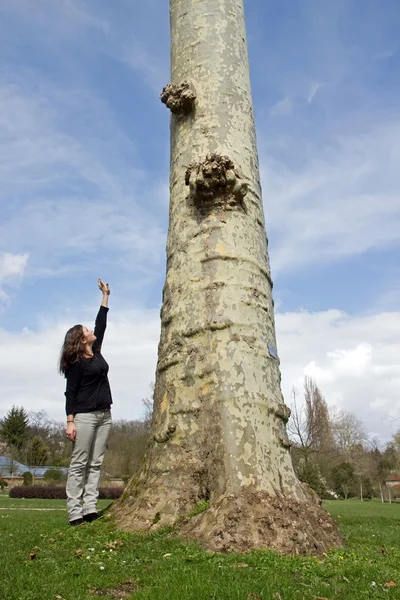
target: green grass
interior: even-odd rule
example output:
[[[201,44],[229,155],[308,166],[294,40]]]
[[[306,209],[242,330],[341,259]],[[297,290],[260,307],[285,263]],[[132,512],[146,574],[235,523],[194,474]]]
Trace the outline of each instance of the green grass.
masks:
[[[16,499],[4,496],[0,496],[0,508],[17,508],[21,509],[30,508],[49,508],[66,511],[66,500],[57,500],[35,499]],[[98,504],[99,509],[103,509],[110,504],[110,500],[100,500]],[[5,511],[1,511],[2,514]]]
[[[283,557],[269,551],[259,551],[242,555],[212,554],[201,551],[196,545],[182,542],[165,533],[142,535],[116,532],[109,520],[105,519],[76,528],[67,526],[64,512],[0,511],[0,562],[2,570],[0,581],[0,598],[10,600],[82,600],[131,598],[135,600],[292,600],[313,600],[317,598],[358,600],[370,598],[400,599],[400,504],[382,505],[377,502],[337,501],[325,503],[327,508],[337,520],[347,541],[346,548],[331,551],[321,559],[313,557]],[[15,507],[60,507],[60,501],[11,500]],[[383,587],[390,580],[399,583],[397,587]],[[2,497],[0,503],[3,507],[7,501]]]

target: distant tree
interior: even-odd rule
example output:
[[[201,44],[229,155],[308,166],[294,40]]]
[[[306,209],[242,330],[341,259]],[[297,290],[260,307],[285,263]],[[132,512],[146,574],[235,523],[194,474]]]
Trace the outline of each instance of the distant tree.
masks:
[[[332,432],[336,447],[338,451],[346,460],[350,457],[352,449],[358,445],[364,446],[367,442],[367,436],[363,428],[362,422],[353,413],[343,410],[332,410],[331,412]]]
[[[299,394],[298,390],[294,387],[292,389],[291,415],[288,426],[288,433],[301,457],[306,464],[312,456],[316,460],[319,466],[326,460],[326,455],[332,452],[333,448],[333,437],[327,404],[319,388],[314,380],[309,377],[305,377],[304,384],[304,403],[301,403],[298,398]]]
[[[23,485],[26,486],[32,485],[33,481],[33,476],[31,472],[29,471],[27,471],[23,473]]]
[[[321,498],[325,498],[327,494],[326,480],[322,476],[318,464],[312,459],[308,460],[306,463],[304,459],[301,459],[297,466],[296,472],[299,479],[303,482],[308,484]]]
[[[0,490],[4,491],[4,488],[8,486],[8,482],[4,479],[1,476],[0,478]]]
[[[362,482],[362,489],[363,499],[367,499],[370,500],[375,496],[373,484],[370,477],[366,474],[365,474],[361,476]]]
[[[305,377],[304,384],[304,395],[306,410],[307,424],[313,440],[314,450],[319,453],[324,452],[331,452],[333,445],[333,437],[330,418],[327,404],[315,380],[309,377]]]
[[[28,426],[28,433],[30,438],[32,439],[38,435],[45,444],[51,439],[53,432],[54,424],[48,416],[46,411],[42,410],[36,412],[31,410],[28,414],[29,423]]]
[[[36,435],[32,440],[29,445],[27,449],[27,463],[31,466],[43,466],[47,461],[49,457],[49,450],[48,446],[44,444],[40,436]]]
[[[355,474],[353,465],[348,462],[342,462],[336,466],[332,469],[332,473],[334,484],[335,490],[338,495],[347,499],[354,483]]]
[[[362,502],[366,496],[365,482],[370,482],[369,472],[371,467],[371,457],[367,447],[360,443],[351,446],[348,450],[348,456],[350,461],[354,468],[355,474],[358,478],[360,502]]]
[[[19,451],[26,445],[28,438],[28,417],[27,413],[23,407],[12,406],[12,407],[8,412],[5,418],[1,421],[0,435],[1,439],[11,446],[15,448]]]
[[[150,424],[151,420],[147,417],[145,421],[134,420],[132,421],[122,420],[114,421],[108,440],[108,451],[106,454],[103,465],[103,471],[112,476],[117,477],[131,477],[140,468],[149,438]]]
[[[65,479],[65,475],[64,474],[61,470],[57,469],[50,468],[45,471],[45,472],[43,476],[44,481],[48,483],[56,482],[60,482],[64,480]]]

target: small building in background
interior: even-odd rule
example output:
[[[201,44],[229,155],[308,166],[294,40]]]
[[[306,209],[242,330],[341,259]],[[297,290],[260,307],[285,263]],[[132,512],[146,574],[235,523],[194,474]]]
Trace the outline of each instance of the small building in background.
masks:
[[[385,482],[389,501],[396,500],[400,499],[400,473],[392,473],[386,478]]]
[[[45,466],[33,466],[29,467],[7,455],[0,456],[0,478],[6,481],[8,485],[8,489],[17,485],[23,485],[23,474],[26,472],[30,472],[35,482],[38,483],[44,481],[44,475],[49,469],[60,472],[65,479],[69,470],[65,467]]]

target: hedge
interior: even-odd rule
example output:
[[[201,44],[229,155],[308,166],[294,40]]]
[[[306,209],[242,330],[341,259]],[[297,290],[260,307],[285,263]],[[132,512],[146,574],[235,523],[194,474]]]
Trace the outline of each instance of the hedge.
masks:
[[[11,498],[40,499],[67,499],[65,487],[55,486],[37,486],[31,485],[29,486],[15,486],[10,490],[9,495]],[[99,499],[108,499],[112,500],[120,497],[124,491],[124,487],[100,487],[99,492]]]

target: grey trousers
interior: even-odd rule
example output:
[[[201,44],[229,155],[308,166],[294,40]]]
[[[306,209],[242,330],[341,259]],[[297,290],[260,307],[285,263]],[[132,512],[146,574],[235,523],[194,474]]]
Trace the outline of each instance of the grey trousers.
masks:
[[[69,521],[81,518],[85,515],[97,512],[97,501],[101,466],[104,458],[107,440],[112,422],[111,411],[98,410],[93,412],[76,414],[74,420],[76,427],[76,439],[74,443],[70,466],[68,471],[67,488],[66,486],[68,517]]]

